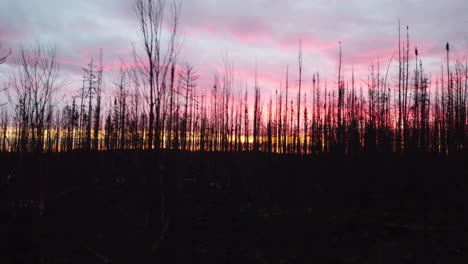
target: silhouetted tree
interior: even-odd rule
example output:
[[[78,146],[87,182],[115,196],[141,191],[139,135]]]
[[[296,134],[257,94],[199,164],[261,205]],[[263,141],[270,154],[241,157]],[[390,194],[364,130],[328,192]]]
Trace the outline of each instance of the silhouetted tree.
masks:
[[[119,143],[118,145],[118,149],[126,149],[126,134],[128,130],[128,126],[127,122],[128,118],[128,108],[129,86],[130,82],[129,81],[128,71],[125,67],[124,63],[122,60],[118,75],[114,84],[116,88],[115,109],[116,112],[115,115],[116,122],[113,123],[117,126],[113,129],[118,130],[118,139]]]
[[[0,55],[0,64],[6,63],[5,62],[6,60],[11,53],[11,50],[10,50],[4,54]]]
[[[258,85],[257,76],[257,70],[255,70],[255,84],[254,88],[255,92],[254,97],[254,106],[253,127],[253,150],[255,151],[259,151],[260,149],[260,138],[259,140],[260,134],[260,124],[261,120],[260,103],[260,89]]]
[[[145,59],[141,58],[134,50],[134,57],[137,63],[143,65],[140,69],[140,73],[146,83],[148,97],[147,101],[149,109],[148,138],[147,146],[149,150],[154,147],[159,148],[161,139],[161,124],[160,120],[162,117],[161,107],[163,102],[163,98],[166,91],[166,79],[172,65],[176,58],[178,51],[178,47],[176,41],[177,32],[180,10],[180,6],[173,1],[171,7],[171,16],[169,28],[169,39],[165,50],[163,46],[164,42],[162,31],[165,11],[165,0],[137,0],[135,9],[137,18],[140,28],[140,32],[145,55]]]
[[[15,110],[15,115],[17,119],[16,151],[28,151],[43,152],[45,145],[45,138],[46,124],[48,111],[51,111],[54,106],[53,99],[54,95],[61,86],[62,82],[60,76],[60,67],[58,61],[58,47],[53,45],[45,45],[38,42],[31,46],[21,46],[19,50],[19,56],[16,63],[18,66],[11,71],[9,77],[9,82],[10,86],[8,92],[9,100]]]
[[[184,150],[190,150],[190,139],[193,135],[192,122],[194,113],[192,112],[192,108],[195,103],[193,95],[194,93],[193,89],[195,89],[197,85],[196,82],[199,76],[195,71],[192,65],[186,62],[179,73],[179,84],[182,89],[183,93],[182,95],[184,99],[184,104],[181,125],[181,148]]]
[[[301,97],[302,77],[302,46],[300,41],[299,44],[298,64],[299,76],[298,90],[297,107],[297,125],[296,129],[295,136],[296,141],[294,141],[295,151],[298,154],[302,153],[301,152],[301,148],[300,131],[300,116],[301,108],[300,110],[301,102]]]

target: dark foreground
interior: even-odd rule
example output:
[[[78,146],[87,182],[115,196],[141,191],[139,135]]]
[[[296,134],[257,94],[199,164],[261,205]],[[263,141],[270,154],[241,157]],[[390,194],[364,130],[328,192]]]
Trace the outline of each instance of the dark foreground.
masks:
[[[360,158],[272,156],[265,154],[241,153],[168,153],[161,155],[151,152],[70,153],[37,155],[0,154],[0,189],[0,263],[314,263],[466,263],[468,259],[468,165],[466,156],[446,158],[425,155],[403,156],[364,156]],[[165,211],[168,221],[161,221],[161,211]]]

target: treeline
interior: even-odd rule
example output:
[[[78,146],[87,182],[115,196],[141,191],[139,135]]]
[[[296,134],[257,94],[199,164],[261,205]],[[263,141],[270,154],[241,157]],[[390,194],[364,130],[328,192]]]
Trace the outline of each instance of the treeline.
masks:
[[[189,151],[260,151],[274,153],[304,154],[337,153],[352,155],[367,152],[430,152],[444,155],[464,151],[468,143],[467,103],[468,97],[468,63],[451,59],[449,42],[445,48],[446,57],[437,78],[432,82],[425,70],[417,47],[411,47],[408,26],[403,38],[398,28],[398,76],[389,76],[390,61],[386,70],[378,63],[370,65],[367,82],[356,82],[353,73],[346,79],[343,73],[343,62],[340,42],[337,79],[331,83],[324,82],[319,73],[313,73],[311,85],[304,85],[301,44],[299,48],[297,68],[286,67],[284,81],[276,91],[268,95],[255,78],[254,86],[239,86],[235,79],[235,71],[229,59],[224,59],[224,71],[215,75],[212,87],[197,87],[199,75],[191,64],[178,62],[179,45],[177,39],[180,6],[174,3],[166,7],[164,1],[138,0],[135,7],[141,39],[141,50],[134,49],[132,53],[135,67],[127,67],[123,61],[120,70],[110,78],[107,86],[108,92],[103,93],[103,80],[102,51],[98,63],[92,59],[83,69],[83,84],[73,97],[60,100],[56,95],[62,84],[57,47],[38,44],[32,47],[20,46],[13,69],[8,75],[8,102],[12,111],[4,107],[0,119],[1,151],[86,151],[132,149],[169,149]],[[289,76],[292,69],[298,72],[299,80],[291,81]],[[163,38],[161,32],[164,27],[169,33],[169,38]],[[163,23],[166,12],[170,15],[168,26]],[[0,61],[4,62],[9,54],[5,54]]]

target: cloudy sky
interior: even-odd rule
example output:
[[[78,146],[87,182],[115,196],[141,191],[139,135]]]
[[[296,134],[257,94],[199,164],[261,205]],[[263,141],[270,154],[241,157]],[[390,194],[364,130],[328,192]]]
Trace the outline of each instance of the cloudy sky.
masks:
[[[398,46],[398,19],[403,29],[409,24],[412,50],[417,45],[425,67],[430,73],[437,74],[443,59],[445,43],[449,41],[456,57],[465,59],[468,48],[468,4],[463,0],[430,1],[426,0],[363,0],[359,1],[315,0],[288,1],[278,0],[179,0],[182,5],[179,40],[183,47],[178,62],[190,62],[200,75],[199,86],[203,88],[211,85],[215,72],[222,67],[223,56],[228,55],[234,65],[237,78],[253,85],[254,68],[257,63],[260,86],[274,90],[285,77],[286,65],[290,65],[291,79],[297,78],[297,61],[298,41],[302,40],[305,84],[312,77],[312,73],[318,71],[327,79],[334,80],[336,76],[337,60],[340,40],[342,44],[345,72],[349,73],[352,67],[364,79],[370,63],[378,60],[386,66]],[[118,67],[120,58],[132,62],[129,55],[132,45],[141,46],[134,9],[135,0],[85,0],[75,1],[53,0],[0,0],[0,44],[2,48],[16,51],[21,43],[27,44],[37,40],[56,43],[60,47],[63,75],[67,80],[67,89],[79,88],[82,69],[92,57],[98,58],[99,48],[103,48],[105,65],[109,72]],[[12,59],[0,67],[0,75],[12,66]]]

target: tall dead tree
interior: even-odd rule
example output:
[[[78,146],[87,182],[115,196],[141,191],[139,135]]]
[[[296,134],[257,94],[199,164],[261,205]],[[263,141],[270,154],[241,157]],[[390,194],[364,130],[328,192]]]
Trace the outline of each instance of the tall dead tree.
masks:
[[[402,149],[402,143],[401,145],[402,137],[402,97],[403,75],[403,66],[401,48],[401,38],[400,21],[398,21],[398,116],[396,134],[397,134],[396,139],[396,148],[399,153]]]
[[[447,96],[447,124],[447,140],[448,152],[450,153],[452,152],[454,148],[453,139],[454,121],[453,108],[454,108],[453,101],[453,81],[450,69],[450,56],[449,58],[450,48],[449,44],[447,41],[446,48],[446,53],[447,75]]]
[[[288,98],[289,78],[289,66],[287,66],[286,73],[285,92],[285,109],[284,113],[283,130],[282,135],[283,133],[283,138],[282,142],[283,146],[283,153],[287,153],[288,145],[288,102],[289,104]]]
[[[243,103],[244,109],[244,145],[243,149],[245,150],[249,150],[249,135],[250,137],[249,130],[249,116],[248,97],[248,91],[246,86]]]
[[[255,151],[259,151],[260,147],[260,138],[259,140],[260,134],[261,111],[260,108],[260,89],[258,85],[257,76],[257,70],[256,68],[255,73],[254,102],[254,107],[253,128],[253,150]]]
[[[93,115],[94,122],[93,125],[93,149],[95,150],[99,150],[99,132],[101,128],[101,101],[103,85],[103,58],[102,49],[100,49],[99,56],[99,64],[97,70],[97,77],[95,89],[95,97],[96,95],[95,102],[95,107]]]
[[[267,151],[268,153],[272,153],[272,148],[273,144],[272,139],[272,100],[270,95],[270,100],[268,106],[268,111],[267,130]]]
[[[175,106],[175,98],[177,95],[175,92],[175,86],[174,88],[175,80],[175,63],[173,63],[171,67],[170,77],[169,98],[169,111],[168,118],[167,123],[168,121],[167,128],[168,132],[166,142],[166,148],[173,148],[173,138],[175,133],[177,133],[178,132],[174,130],[174,124],[177,118],[176,117],[174,112]]]
[[[124,63],[122,60],[118,75],[115,80],[114,85],[116,89],[116,101],[117,105],[115,109],[117,111],[115,120],[117,120],[116,125],[119,126],[114,128],[117,130],[118,136],[118,149],[124,149],[126,144],[126,134],[128,130],[128,126],[127,122],[128,116],[128,107],[129,87],[130,83],[129,82],[128,71],[125,67]]]
[[[193,66],[187,62],[184,65],[179,73],[179,84],[182,89],[182,95],[184,99],[184,108],[182,116],[181,129],[181,146],[183,150],[190,150],[190,138],[192,134],[191,119],[192,121],[191,109],[194,103],[193,100],[193,89],[197,86],[196,81],[198,80],[199,76],[195,71]]]
[[[139,65],[144,65],[140,67],[140,73],[145,80],[147,89],[145,90],[149,111],[147,149],[159,148],[161,140],[161,125],[160,120],[162,116],[161,109],[163,96],[166,91],[166,79],[171,67],[176,59],[179,49],[176,40],[180,11],[180,6],[173,1],[171,5],[171,15],[169,29],[169,36],[167,40],[163,38],[163,24],[166,4],[164,0],[137,0],[135,10],[136,16],[138,20],[140,33],[144,52],[144,58],[140,57],[134,50],[134,58]]]
[[[338,91],[338,99],[337,106],[338,110],[337,117],[337,135],[338,151],[341,153],[345,152],[344,151],[344,128],[343,119],[344,97],[344,82],[342,79],[342,53],[341,42],[339,42],[339,54],[338,77],[337,83]]]
[[[301,152],[301,145],[300,124],[300,115],[301,97],[302,77],[302,45],[300,40],[299,45],[298,63],[299,77],[298,89],[297,108],[297,120],[296,135],[295,134],[296,141],[294,142],[295,148],[296,146],[295,152],[298,154],[302,153]]]
[[[94,100],[96,93],[96,89],[98,81],[97,69],[97,65],[95,64],[92,58],[87,68],[83,68],[84,74],[84,79],[83,81],[86,86],[84,90],[85,94],[85,98],[87,98],[88,107],[86,117],[84,118],[86,125],[86,130],[85,149],[89,152],[92,148],[92,129],[93,119],[92,117],[94,112],[93,110],[94,104]]]

